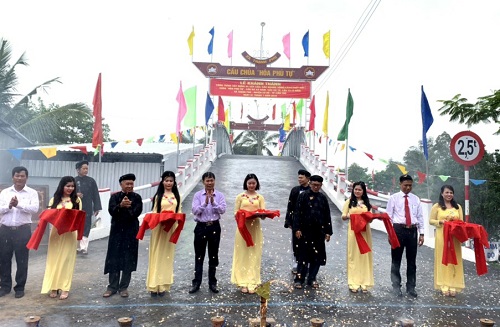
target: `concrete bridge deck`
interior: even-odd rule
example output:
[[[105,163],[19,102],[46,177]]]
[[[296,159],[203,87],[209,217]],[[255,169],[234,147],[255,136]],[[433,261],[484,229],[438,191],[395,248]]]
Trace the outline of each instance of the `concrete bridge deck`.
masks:
[[[295,159],[283,157],[224,156],[215,161],[211,169],[216,175],[216,187],[225,194],[229,209],[221,222],[222,234],[218,274],[220,294],[212,294],[208,289],[206,275],[200,292],[188,295],[194,268],[193,237],[194,223],[189,215],[176,249],[174,283],[169,294],[162,298],[151,298],[145,287],[148,258],[149,232],[140,244],[138,271],[134,273],[129,290],[131,296],[126,299],[115,296],[108,299],[101,298],[107,284],[107,276],[102,274],[108,239],[91,242],[88,256],[78,256],[69,298],[63,301],[40,294],[45,265],[45,248],[31,253],[28,279],[25,298],[15,299],[12,293],[0,299],[0,326],[24,326],[23,317],[31,315],[42,316],[42,327],[65,326],[118,326],[117,318],[127,316],[135,318],[134,326],[211,326],[210,317],[220,314],[226,318],[227,326],[248,326],[248,319],[259,315],[259,299],[257,295],[243,295],[230,283],[233,243],[236,226],[232,213],[235,196],[242,191],[243,180],[247,173],[255,173],[259,178],[268,209],[280,209],[282,218],[263,221],[264,243],[262,266],[262,281],[273,280],[268,315],[276,320],[278,326],[310,326],[309,319],[317,317],[325,320],[325,326],[394,326],[396,321],[402,318],[414,319],[416,326],[480,326],[479,319],[485,317],[500,323],[500,268],[490,264],[488,275],[477,277],[473,263],[465,261],[466,289],[455,298],[444,298],[433,290],[433,249],[424,246],[419,249],[417,260],[417,286],[418,298],[397,298],[390,294],[390,247],[385,233],[373,230],[375,288],[368,294],[353,294],[348,291],[346,272],[346,239],[347,224],[342,221],[337,207],[331,204],[334,234],[327,246],[328,265],[321,267],[318,275],[319,289],[294,290],[292,286],[290,242],[291,231],[282,227],[289,191],[296,183],[296,172],[302,166]],[[193,193],[202,188],[201,183],[183,200],[183,212],[190,213]]]

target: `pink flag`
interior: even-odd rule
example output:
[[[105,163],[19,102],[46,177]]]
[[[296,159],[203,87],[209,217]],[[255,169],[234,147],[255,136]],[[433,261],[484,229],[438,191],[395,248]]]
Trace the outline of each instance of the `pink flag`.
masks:
[[[101,146],[101,154],[102,152],[103,139],[102,116],[102,108],[101,85],[101,73],[99,73],[93,100],[93,115],[95,119],[94,121],[94,125],[92,141],[92,146],[97,149],[98,146]]]
[[[176,135],[180,135],[179,134],[181,130],[181,122],[187,112],[187,106],[185,98],[182,89],[182,82],[180,82],[180,88],[177,95],[176,99],[179,104],[177,120],[176,129]]]
[[[233,41],[233,31],[231,31],[228,36],[228,58],[232,58]]]
[[[287,58],[290,60],[290,33],[289,33],[285,35],[282,40],[283,44],[283,46],[284,50],[283,51]]]

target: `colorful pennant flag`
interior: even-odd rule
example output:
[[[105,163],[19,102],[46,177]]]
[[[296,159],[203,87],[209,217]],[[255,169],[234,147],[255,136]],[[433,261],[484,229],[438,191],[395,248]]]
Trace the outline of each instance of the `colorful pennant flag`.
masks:
[[[488,180],[483,180],[469,179],[474,185],[479,185],[483,184]]]
[[[450,176],[441,175],[438,176],[444,183]]]
[[[296,108],[299,118],[299,120],[302,116],[302,111],[304,106],[304,102],[303,99],[300,99],[298,103]]]
[[[214,109],[214,105],[212,100],[209,94],[209,92],[207,92],[206,102],[205,109],[205,125],[208,125],[208,122],[212,113]]]
[[[194,24],[192,27],[192,30],[187,40],[189,49],[189,55],[193,56],[194,40],[195,35],[194,28]]]
[[[323,35],[323,51],[327,59],[328,58],[329,60],[330,56],[330,30]]]
[[[284,104],[286,103],[282,104],[281,109],[281,119],[284,119],[286,115],[286,104]]]
[[[178,135],[181,131],[181,122],[186,114],[187,112],[187,107],[186,102],[183,91],[182,90],[182,82],[180,82],[180,86],[176,99],[179,105],[178,110],[176,126],[176,132]]]
[[[218,101],[218,121],[223,122],[225,122],[225,115],[224,104],[222,99],[221,96],[219,96]]]
[[[47,159],[48,159],[57,155],[57,148],[55,147],[51,147],[49,148],[41,148],[40,150],[44,155]]]
[[[311,110],[309,124],[309,131],[314,131],[315,127],[315,115],[316,117],[315,108],[315,95],[314,95],[310,105],[309,108]]]
[[[103,140],[102,117],[102,108],[101,85],[101,73],[99,73],[93,100],[93,109],[94,123],[93,130],[92,145],[95,149],[99,145],[103,145]],[[102,147],[101,150],[102,153]]]
[[[426,174],[422,172],[418,171],[417,170],[418,179],[419,177],[418,184],[423,184],[423,182],[424,182],[426,178]]]
[[[286,131],[289,131],[290,129],[290,114],[287,114],[285,117],[284,121],[284,125],[283,129]]]
[[[232,58],[233,42],[233,29],[228,35],[228,58]]]
[[[433,122],[433,118],[429,104],[425,93],[422,84],[421,89],[421,110],[423,130],[422,133],[422,142],[425,159],[428,160],[428,154],[427,141],[426,134]]]
[[[215,31],[214,33],[214,27],[212,27],[212,28],[209,32],[210,35],[211,33],[211,39],[208,46],[208,54],[211,55],[213,54],[213,49],[214,35]]]
[[[22,153],[25,151],[21,149],[9,149],[9,154],[10,152],[12,156],[14,156],[19,162],[22,158]]]
[[[70,148],[80,150],[82,153],[87,154],[88,154],[87,149],[88,148],[84,145],[80,146],[70,146]]]
[[[184,91],[184,95],[187,107],[187,111],[184,120],[184,126],[187,128],[194,128],[196,125],[196,104],[197,92],[197,88],[198,87],[194,86]]]
[[[374,159],[373,155],[370,154],[366,152],[363,153],[372,160],[374,160]]]
[[[176,133],[171,133],[170,136],[172,141],[176,144],[178,143],[178,138]]]
[[[351,118],[353,114],[353,108],[354,104],[353,99],[350,92],[350,89],[348,89],[348,96],[346,108],[346,120],[341,130],[338,135],[337,140],[340,141],[346,141],[348,138],[348,128]]]
[[[323,126],[322,130],[324,134],[324,135],[328,135],[328,119],[329,101],[329,91],[327,91],[326,104],[324,113]]]
[[[308,30],[303,37],[302,42],[302,44],[304,52],[304,57],[309,57],[309,30]]]
[[[283,51],[286,57],[290,60],[291,56],[290,49],[290,33],[287,33],[283,38],[282,40],[283,44]]]
[[[403,174],[407,174],[408,172],[406,169],[406,167],[402,165],[398,164],[397,165],[398,167],[402,173]]]

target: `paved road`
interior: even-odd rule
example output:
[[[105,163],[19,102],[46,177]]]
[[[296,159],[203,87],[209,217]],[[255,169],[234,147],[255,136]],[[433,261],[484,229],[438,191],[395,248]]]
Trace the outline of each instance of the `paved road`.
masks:
[[[485,317],[500,323],[499,278],[499,266],[490,266],[488,275],[477,277],[473,263],[465,262],[466,290],[455,298],[444,298],[433,290],[433,249],[423,247],[419,249],[417,265],[417,299],[406,298],[399,299],[390,294],[390,250],[385,233],[373,230],[375,286],[369,295],[349,293],[346,281],[346,224],[340,218],[340,212],[331,204],[334,235],[327,246],[328,256],[327,266],[321,267],[318,277],[321,289],[292,290],[290,240],[291,232],[283,228],[283,220],[289,191],[296,183],[296,172],[301,166],[296,160],[285,158],[227,156],[217,160],[211,169],[216,175],[217,188],[225,193],[228,204],[231,208],[235,197],[242,189],[243,179],[247,173],[256,173],[261,183],[261,192],[265,197],[268,209],[280,209],[283,218],[275,220],[266,220],[262,223],[265,240],[262,267],[262,281],[273,280],[268,316],[275,318],[278,326],[310,326],[309,319],[317,317],[325,320],[325,326],[395,326],[395,322],[403,318],[412,318],[417,326],[480,326],[479,319]],[[115,296],[108,299],[101,298],[107,284],[107,276],[102,274],[108,239],[91,242],[89,256],[78,257],[69,299],[62,301],[39,294],[45,267],[45,249],[31,253],[29,274],[25,298],[15,299],[12,293],[0,299],[0,326],[24,326],[23,317],[30,315],[42,316],[41,326],[118,326],[117,318],[127,316],[135,318],[134,326],[211,326],[210,317],[220,315],[226,316],[227,326],[248,326],[248,318],[258,317],[259,301],[258,295],[243,295],[230,282],[230,274],[234,236],[236,228],[230,209],[223,219],[219,269],[217,275],[221,292],[215,295],[208,291],[206,275],[201,290],[194,295],[188,294],[194,269],[193,238],[194,223],[190,214],[177,246],[175,261],[175,280],[170,293],[163,298],[151,298],[145,288],[148,254],[149,234],[140,242],[138,271],[134,273],[130,288],[130,297],[126,299]],[[201,188],[201,182],[183,202],[184,212],[189,212],[193,193]]]

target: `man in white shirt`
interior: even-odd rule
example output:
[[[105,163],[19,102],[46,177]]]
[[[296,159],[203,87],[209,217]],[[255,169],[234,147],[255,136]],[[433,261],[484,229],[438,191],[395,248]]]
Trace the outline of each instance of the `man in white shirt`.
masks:
[[[400,177],[400,192],[394,194],[390,197],[386,208],[386,212],[390,217],[400,244],[400,247],[391,250],[391,256],[392,260],[391,269],[391,281],[394,294],[402,298],[400,269],[403,253],[406,247],[407,270],[406,293],[412,297],[418,297],[415,290],[416,282],[416,265],[417,245],[422,246],[424,242],[424,224],[423,215],[420,198],[412,193],[413,178],[409,175],[405,174]]]
[[[32,214],[36,214],[39,209],[39,200],[37,192],[26,185],[28,177],[28,171],[25,167],[20,166],[12,168],[12,173],[13,185],[1,191],[0,196],[0,297],[10,293],[12,288],[12,269],[11,267],[13,254],[15,254],[17,269],[15,278],[16,282],[14,289],[16,298],[20,298],[24,296],[24,289],[27,279],[29,252],[26,245],[31,236],[31,232]]]

